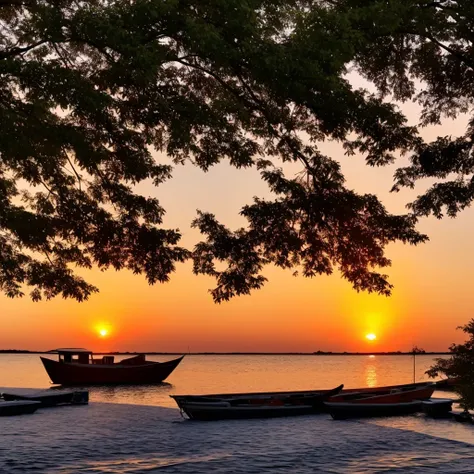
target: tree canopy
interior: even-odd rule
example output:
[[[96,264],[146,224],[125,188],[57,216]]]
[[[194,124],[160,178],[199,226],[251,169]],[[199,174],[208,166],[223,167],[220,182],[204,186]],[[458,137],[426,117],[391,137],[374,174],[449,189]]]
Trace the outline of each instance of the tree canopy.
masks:
[[[412,99],[422,105],[422,126],[470,111],[473,93],[473,65],[474,5],[469,1],[353,0],[0,0],[0,289],[10,297],[21,296],[27,287],[33,300],[59,295],[84,300],[97,289],[75,274],[76,267],[125,268],[144,274],[150,283],[167,281],[177,262],[193,259],[195,273],[211,275],[217,280],[211,295],[217,303],[261,287],[264,283],[263,267],[268,264],[298,269],[307,277],[339,270],[355,289],[389,294],[392,286],[380,269],[391,264],[384,251],[390,241],[417,244],[427,239],[415,229],[419,215],[455,215],[474,199],[472,143],[473,121],[463,137],[442,137],[430,144],[420,138],[419,127],[410,125],[396,103]],[[140,196],[133,187],[146,179],[158,186],[172,176],[172,165],[190,163],[205,170],[224,159],[236,167],[256,167],[274,195],[274,200],[256,198],[240,212],[249,221],[245,228],[229,230],[208,212],[199,211],[193,224],[205,237],[192,250],[181,247],[179,230],[162,228],[164,210],[157,199]],[[346,187],[337,157],[324,156],[317,144],[325,138],[341,142],[348,155],[361,153],[371,167],[392,163],[400,154],[409,156],[412,164],[396,171],[394,191],[428,177],[443,179],[413,203],[406,215],[391,215],[375,195],[357,193]],[[374,83],[377,93],[353,87],[346,76],[351,68]],[[302,176],[288,179],[279,167],[285,162],[301,163]],[[154,149],[165,153],[170,163],[157,163],[153,157]]]

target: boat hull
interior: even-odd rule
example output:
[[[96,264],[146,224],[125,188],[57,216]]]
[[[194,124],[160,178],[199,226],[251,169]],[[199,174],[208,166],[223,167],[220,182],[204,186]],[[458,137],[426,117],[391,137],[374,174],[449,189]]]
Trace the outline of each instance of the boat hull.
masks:
[[[49,389],[49,390],[39,391],[28,393],[28,391],[19,393],[14,391],[10,392],[3,392],[2,396],[5,401],[24,400],[36,401],[41,403],[41,408],[47,408],[62,405],[81,405],[88,404],[89,396],[88,391],[62,391]]]
[[[332,418],[339,420],[351,418],[377,417],[398,416],[412,414],[421,411],[422,407],[422,400],[417,400],[415,401],[400,403],[375,403],[373,404],[337,403],[326,402],[325,405]]]
[[[345,402],[355,404],[376,404],[374,403],[385,404],[390,403],[392,404],[410,402],[416,400],[426,400],[431,397],[435,389],[435,385],[431,383],[420,385],[421,384],[401,386],[397,388],[389,387],[384,387],[374,390],[363,390],[359,392],[344,392],[330,398],[328,402]]]
[[[190,419],[202,421],[211,421],[237,419],[252,419],[271,418],[308,415],[322,412],[321,410],[310,405],[292,406],[272,406],[242,407],[226,405],[221,405],[205,403],[188,403],[183,405],[182,409]]]
[[[452,408],[453,400],[447,399],[430,399],[422,402],[422,410],[426,415],[434,418],[438,418],[451,417],[451,412]]]
[[[246,419],[297,416],[321,413],[324,409],[324,401],[341,390],[343,385],[331,390],[295,392],[274,392],[254,393],[222,394],[200,396],[188,395],[171,395],[181,409],[191,420],[211,421],[229,419]]]
[[[41,402],[31,401],[5,401],[0,403],[0,416],[13,416],[33,413],[41,406]]]
[[[126,365],[114,364],[110,365],[100,364],[85,364],[60,362],[47,358],[41,357],[42,362],[52,382],[56,384],[71,386],[78,385],[96,385],[119,384],[150,384],[159,383],[165,380],[179,364],[184,356],[180,358],[165,362],[148,362],[142,365]]]
[[[440,380],[436,382],[435,382],[438,390],[449,391],[455,391],[457,387],[459,384],[459,379],[455,378],[449,378],[447,379]]]
[[[395,393],[401,390],[413,390],[427,387],[436,386],[436,382],[417,382],[419,383],[402,384],[386,386],[367,387],[359,388],[351,388],[345,389],[341,391],[341,395],[343,395],[357,392],[358,393]]]

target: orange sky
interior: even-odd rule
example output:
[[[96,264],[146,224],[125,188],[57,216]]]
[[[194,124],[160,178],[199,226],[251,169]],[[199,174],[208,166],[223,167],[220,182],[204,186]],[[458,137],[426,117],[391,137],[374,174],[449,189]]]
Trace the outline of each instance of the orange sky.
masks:
[[[10,300],[0,295],[0,348],[18,348],[45,350],[63,346],[87,347],[93,350],[132,350],[175,352],[220,351],[307,351],[328,350],[339,351],[408,350],[415,344],[427,350],[446,350],[450,343],[463,340],[463,334],[455,328],[473,318],[474,296],[471,283],[471,270],[474,266],[471,237],[474,230],[474,210],[468,209],[456,219],[424,219],[418,228],[430,236],[430,242],[415,248],[398,244],[388,247],[388,254],[394,265],[387,270],[395,287],[391,298],[355,292],[338,274],[307,279],[292,276],[291,272],[269,267],[264,271],[269,281],[261,291],[216,306],[207,291],[214,284],[211,278],[192,275],[190,263],[180,265],[168,284],[148,286],[144,278],[127,272],[100,272],[96,270],[81,272],[101,290],[84,303],[59,299],[34,304],[27,298]],[[242,205],[251,202],[253,196],[268,196],[267,188],[255,170],[236,170],[223,163],[205,173],[189,165],[175,170],[173,179],[159,188],[143,185],[140,192],[158,197],[167,211],[165,225],[180,229],[184,235],[182,243],[191,247],[200,235],[189,227],[197,209],[212,212],[232,229],[245,223],[238,213]],[[404,205],[423,189],[390,194],[394,166],[380,169],[367,168],[360,157],[344,157],[338,144],[324,143],[321,149],[341,161],[349,186],[359,191],[377,193],[391,212],[404,212]],[[460,135],[464,129],[463,119],[425,130],[424,137],[430,139],[439,135]],[[98,337],[97,329],[104,325],[110,330],[109,337]],[[416,119],[416,107],[404,108],[412,120]],[[376,342],[369,342],[364,338],[369,331],[377,334]]]

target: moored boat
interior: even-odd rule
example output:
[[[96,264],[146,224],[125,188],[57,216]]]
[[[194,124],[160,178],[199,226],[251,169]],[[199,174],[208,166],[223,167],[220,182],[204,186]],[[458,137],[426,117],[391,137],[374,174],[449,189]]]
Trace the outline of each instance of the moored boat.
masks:
[[[41,408],[50,407],[61,405],[83,405],[88,403],[89,397],[89,391],[67,391],[51,389],[43,390],[21,389],[9,389],[1,394],[3,399],[7,401],[22,400],[27,400],[40,402]]]
[[[319,413],[324,409],[324,401],[342,390],[343,384],[331,390],[322,390],[287,392],[269,392],[199,395],[171,395],[178,405],[182,413],[186,414],[190,419],[206,421],[229,419],[267,418],[304,415]]]
[[[432,382],[424,384],[416,384],[393,387],[383,387],[366,391],[342,393],[331,397],[324,404],[327,410],[334,419],[342,419],[358,417],[394,416],[414,413],[422,410],[422,401],[430,398],[434,392],[435,386]]]
[[[29,401],[23,400],[21,401],[0,401],[0,416],[11,416],[34,413],[40,407],[41,403],[36,401]]]
[[[85,349],[59,349],[55,351],[60,356],[58,361],[42,357],[40,358],[53,384],[68,385],[92,385],[115,384],[150,384],[162,382],[169,376],[182,360],[184,356],[165,362],[146,361],[145,355],[141,354],[118,362],[114,362],[114,356],[107,355],[100,358],[94,358],[93,353]]]
[[[457,378],[446,378],[448,379],[443,379],[436,382],[435,382],[437,389],[447,391],[454,391],[459,383],[459,379]]]
[[[436,382],[415,382],[417,383],[401,384],[385,386],[366,387],[360,388],[347,388],[341,391],[341,394],[346,394],[356,392],[372,393],[375,392],[395,392],[401,390],[422,388],[423,387],[436,385]]]
[[[337,419],[338,420],[352,418],[373,417],[396,416],[411,414],[421,411],[422,400],[415,400],[415,401],[396,403],[373,403],[331,402],[324,403],[326,407],[333,419]]]
[[[453,400],[449,399],[444,399],[430,398],[432,399],[422,401],[422,410],[425,414],[434,418],[450,417],[452,408]]]
[[[431,397],[436,387],[434,383],[422,383],[420,384],[413,384],[375,388],[343,391],[343,392],[332,397],[328,401],[333,403],[342,402],[348,402],[356,404],[391,403],[397,403],[410,402],[416,400],[425,400]]]

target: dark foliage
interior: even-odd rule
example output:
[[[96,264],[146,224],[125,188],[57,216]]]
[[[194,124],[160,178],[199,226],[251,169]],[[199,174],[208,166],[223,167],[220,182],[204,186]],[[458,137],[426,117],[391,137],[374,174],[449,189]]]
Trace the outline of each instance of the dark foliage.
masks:
[[[349,2],[339,2],[341,8],[349,11],[356,3],[362,29],[377,11],[381,20],[373,29],[365,28],[368,36],[372,36],[371,44],[357,55],[357,64],[360,72],[375,83],[383,96],[390,96],[399,101],[414,100],[422,107],[421,126],[440,123],[443,118],[454,118],[462,114],[472,114],[474,101],[474,3],[469,0],[430,1],[426,0]],[[417,216],[434,215],[440,219],[445,213],[452,218],[471,204],[474,198],[474,159],[473,154],[474,118],[470,117],[467,131],[460,130],[459,137],[443,136],[430,143],[418,142],[414,147],[410,157],[411,165],[396,171],[394,190],[398,191],[401,187],[414,187],[418,180],[425,178],[434,178],[438,181],[409,206]],[[414,87],[417,80],[421,87]]]
[[[461,328],[470,338],[463,344],[453,344],[450,348],[451,358],[447,359],[436,359],[436,364],[426,372],[431,377],[436,377],[441,374],[449,378],[456,379],[456,389],[459,393],[461,397],[461,406],[466,409],[474,409],[474,319]]]
[[[445,137],[426,145],[391,100],[418,100],[423,108],[423,123],[431,123],[470,110],[472,95],[472,39],[474,6],[469,1],[441,2],[402,0],[204,0],[111,0],[0,0],[0,288],[9,296],[20,296],[28,285],[34,300],[59,294],[82,300],[96,289],[74,274],[75,267],[126,268],[145,274],[149,282],[167,281],[177,263],[193,257],[195,272],[212,275],[218,280],[212,296],[218,302],[260,287],[266,281],[261,271],[266,264],[298,269],[307,277],[339,269],[356,289],[389,294],[391,286],[379,269],[391,264],[384,254],[387,243],[398,241],[416,244],[427,239],[415,230],[416,216],[432,212],[439,216],[445,207],[451,216],[471,203],[474,194],[470,128],[462,138]],[[249,226],[232,232],[207,213],[200,213],[194,223],[206,237],[192,252],[179,246],[180,232],[161,227],[164,210],[157,200],[137,195],[133,185],[148,179],[158,185],[171,176],[171,164],[191,162],[204,170],[225,159],[236,167],[257,167],[276,196],[273,201],[259,199],[241,210]],[[411,215],[391,216],[374,195],[359,195],[346,187],[336,159],[322,155],[316,143],[326,138],[341,142],[349,154],[362,153],[371,166],[393,162],[398,154],[410,154],[412,165],[397,172],[395,188],[413,185],[422,177],[446,178],[456,172],[456,180],[439,183],[413,203]],[[379,96],[352,87],[346,77],[350,66],[377,84]],[[281,162],[300,162],[303,172],[299,179],[289,179],[277,168]],[[152,157],[153,149],[165,152],[171,163],[158,165]],[[419,79],[425,86],[420,94],[413,85]]]

